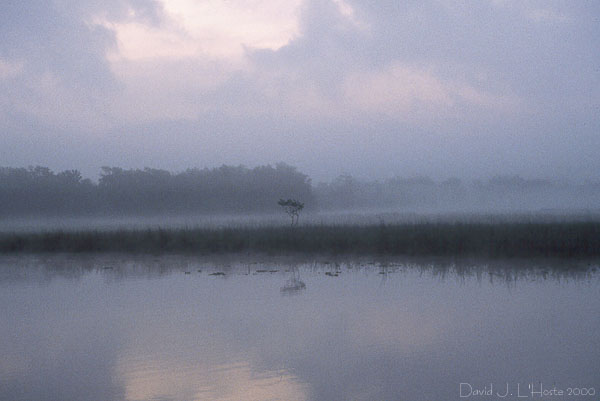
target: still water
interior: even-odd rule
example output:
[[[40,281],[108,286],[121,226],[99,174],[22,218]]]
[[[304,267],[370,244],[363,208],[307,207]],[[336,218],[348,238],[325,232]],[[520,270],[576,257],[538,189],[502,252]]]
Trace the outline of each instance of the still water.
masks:
[[[324,401],[347,400],[383,401],[398,400],[600,400],[600,280],[595,265],[576,266],[566,274],[563,266],[540,262],[461,263],[389,261],[320,261],[311,263],[269,259],[202,260],[191,257],[5,257],[0,260],[0,400],[175,400]]]

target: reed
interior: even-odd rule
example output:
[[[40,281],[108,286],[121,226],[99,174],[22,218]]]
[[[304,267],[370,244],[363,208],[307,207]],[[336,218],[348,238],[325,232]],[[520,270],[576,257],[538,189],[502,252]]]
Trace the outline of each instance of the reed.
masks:
[[[520,257],[600,257],[600,222],[481,222],[455,223],[438,223],[351,225],[308,225],[292,227],[271,226],[130,230],[100,231],[93,230],[79,231],[55,231],[32,233],[0,233],[0,252],[11,253],[67,252],[71,253],[94,252],[167,253],[200,253],[205,254],[259,252],[274,254],[291,253],[320,253],[370,255],[453,256]]]

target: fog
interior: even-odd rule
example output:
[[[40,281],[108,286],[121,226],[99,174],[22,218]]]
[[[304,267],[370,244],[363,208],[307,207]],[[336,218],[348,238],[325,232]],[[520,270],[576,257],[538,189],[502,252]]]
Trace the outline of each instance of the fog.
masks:
[[[102,165],[141,169],[147,166],[172,171],[227,165],[260,166],[285,161],[311,177],[314,183],[329,182],[346,173],[362,181],[385,181],[400,177],[426,176],[439,183],[457,176],[465,183],[504,175],[578,184],[599,180],[600,77],[598,3],[594,1],[392,1],[362,2],[357,0],[233,1],[135,0],[48,0],[3,1],[0,7],[0,166],[22,167],[41,165],[56,171],[75,169],[93,180],[99,179]],[[563,200],[570,195],[560,192],[556,201],[544,206],[561,208],[565,202],[587,208],[587,200]]]
[[[573,396],[596,394],[599,360],[600,156],[600,0],[0,0],[0,323],[0,399],[325,400],[453,399],[463,397],[462,388],[508,390],[529,383],[530,393],[543,385],[578,390]]]
[[[347,174],[325,182],[314,182],[308,175],[291,165],[279,163],[274,166],[266,165],[253,168],[223,165],[217,168],[191,169],[179,172],[156,169],[124,169],[116,167],[103,167],[98,180],[83,177],[78,170],[53,171],[45,167],[16,168],[0,167],[0,229],[4,231],[66,228],[88,228],[101,229],[122,228],[211,227],[261,225],[288,225],[290,220],[279,203],[279,199],[294,199],[305,204],[298,221],[302,224],[370,224],[433,221],[465,221],[493,219],[508,220],[582,220],[597,219],[600,215],[600,182],[581,183],[554,180],[530,179],[517,176],[498,176],[477,180],[453,178],[441,181],[422,176],[392,178],[380,181],[359,179]]]

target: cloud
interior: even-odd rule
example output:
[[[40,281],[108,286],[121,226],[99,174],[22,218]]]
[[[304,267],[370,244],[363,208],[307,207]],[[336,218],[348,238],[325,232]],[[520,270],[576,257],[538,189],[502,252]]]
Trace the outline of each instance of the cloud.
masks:
[[[537,9],[529,10],[527,14],[532,21],[543,23],[543,22],[552,23],[569,23],[573,22],[573,18],[568,15],[549,8],[535,8]]]
[[[511,111],[508,98],[472,84],[474,77],[456,77],[451,73],[437,74],[443,60],[416,61],[400,58],[394,48],[378,49],[387,39],[373,27],[387,22],[376,18],[372,11],[382,12],[387,6],[368,10],[353,2],[341,0],[251,1],[221,1],[159,0],[152,2],[114,0],[105,4],[90,0],[83,5],[64,1],[44,10],[66,25],[67,33],[52,27],[36,27],[46,31],[49,40],[58,42],[63,50],[53,49],[41,64],[32,59],[33,54],[43,43],[33,43],[31,53],[26,54],[28,75],[33,78],[25,85],[30,94],[17,102],[19,110],[60,125],[62,119],[69,126],[102,129],[114,124],[184,119],[193,120],[204,113],[217,110],[237,116],[252,115],[286,116],[296,119],[343,119],[358,112],[366,117],[382,115],[417,124],[446,115],[470,115],[461,105],[474,105],[484,110]],[[422,8],[408,8],[409,15],[423,14]],[[53,96],[59,98],[60,102],[47,102]],[[67,39],[67,35],[77,36],[77,40]]]
[[[445,78],[436,73],[433,67],[415,66],[396,62],[377,71],[348,73],[344,85],[344,100],[352,113],[366,113],[376,116],[381,116],[399,121],[408,122],[420,127],[432,128],[440,123],[457,117],[462,121],[472,121],[483,114],[494,115],[513,115],[523,113],[526,109],[519,98],[511,94],[495,93],[485,89],[481,89],[470,83],[454,79]],[[472,115],[476,109],[476,116]]]
[[[106,13],[99,12],[92,20],[95,25],[114,33],[117,44],[106,52],[112,74],[121,83],[121,93],[111,102],[114,116],[129,123],[163,120],[194,119],[200,114],[216,108],[242,114],[243,110],[232,110],[231,106],[235,101],[224,99],[222,103],[214,104],[215,99],[223,98],[215,93],[233,87],[228,81],[236,79],[238,73],[246,74],[256,66],[251,65],[248,55],[255,50],[276,50],[287,44],[298,35],[298,11],[301,1],[216,1],[160,0],[159,4],[162,11],[159,24],[152,20],[133,18],[109,19]],[[239,88],[242,92],[234,96],[239,97],[250,90]]]
[[[0,80],[6,80],[16,76],[23,72],[23,62],[17,62],[0,59]]]
[[[359,157],[367,147],[370,157],[376,158],[377,149],[413,146],[425,151],[444,138],[456,137],[456,153],[469,148],[462,139],[484,131],[490,142],[511,150],[516,142],[507,132],[520,132],[519,138],[538,141],[544,132],[555,132],[557,127],[577,126],[582,133],[578,149],[592,141],[600,97],[598,42],[597,6],[591,3],[558,1],[460,0],[403,1],[311,0],[226,0],[54,0],[4,1],[0,14],[0,127],[7,133],[1,143],[25,143],[16,134],[30,130],[34,139],[64,131],[82,141],[105,140],[105,150],[138,156],[148,164],[163,157],[157,128],[176,138],[169,142],[170,155],[186,154],[187,160],[195,160],[189,150],[207,143],[244,161],[261,162],[316,160],[314,155],[342,164],[348,158],[326,154],[342,147],[346,153]],[[149,131],[157,138],[141,146]],[[170,167],[183,159],[171,155]],[[489,151],[494,145],[478,147]],[[43,154],[41,147],[31,154]],[[13,160],[26,160],[23,154]]]
[[[104,117],[106,107],[118,91],[120,83],[111,72],[105,53],[115,44],[114,35],[110,30],[87,22],[93,10],[102,9],[115,18],[125,18],[127,9],[150,9],[146,6],[152,2],[130,1],[111,1],[101,2],[96,0],[70,1],[53,1],[32,0],[4,2],[0,14],[0,57],[20,61],[20,74],[12,79],[9,87],[4,88],[6,96],[10,96],[10,102],[3,103],[0,115],[29,115],[31,119],[65,128],[71,127],[93,132],[109,126],[110,118]]]
[[[114,21],[107,18],[102,12],[94,19],[94,23],[114,31],[117,38],[117,47],[110,57],[131,60],[154,58],[163,58],[174,59],[194,57],[200,59],[218,59],[222,58],[236,60],[244,57],[246,49],[277,49],[287,44],[297,33],[297,11],[301,0],[287,1],[266,1],[262,0],[246,1],[237,0],[223,1],[159,0],[164,18],[159,26],[140,19]]]
[[[377,113],[387,114],[404,118],[411,114],[428,114],[437,109],[449,109],[454,103],[449,87],[432,73],[426,70],[407,66],[400,64],[395,64],[380,71],[374,72],[347,74],[345,85],[345,93],[348,100],[352,105],[360,110]]]
[[[574,22],[574,18],[571,14],[563,10],[570,9],[569,4],[564,1],[556,0],[549,1],[529,0],[490,0],[495,7],[506,9],[516,13],[527,20],[537,23],[549,23],[547,24],[557,23],[561,24]]]

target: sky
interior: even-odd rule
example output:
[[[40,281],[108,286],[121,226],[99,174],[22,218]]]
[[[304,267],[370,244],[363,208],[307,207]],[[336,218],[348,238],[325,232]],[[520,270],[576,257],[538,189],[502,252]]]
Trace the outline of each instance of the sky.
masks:
[[[78,169],[87,177],[97,177],[101,166],[150,167],[179,171],[194,167],[215,167],[223,164],[253,166],[283,162],[294,165],[317,181],[329,180],[345,172],[363,179],[426,175],[438,180],[451,177],[476,178],[510,174],[532,177],[600,181],[600,3],[596,0],[375,0],[3,0],[0,4],[0,166],[23,167],[42,164],[55,170]]]

